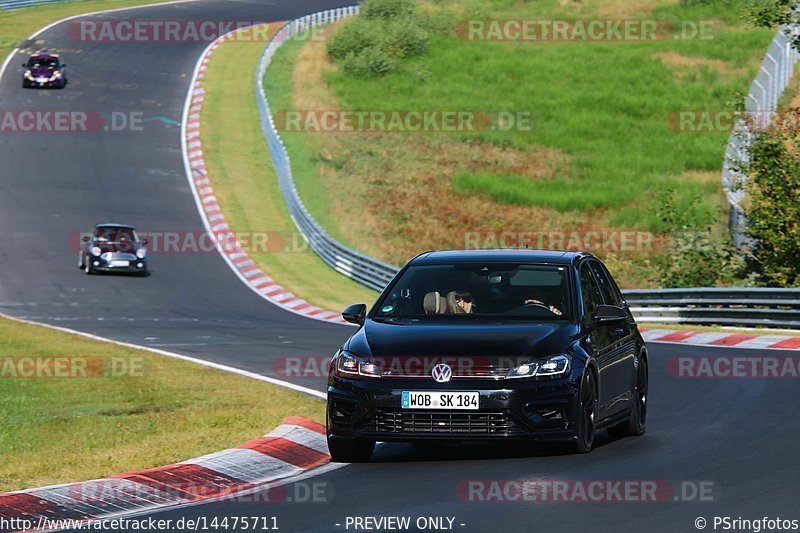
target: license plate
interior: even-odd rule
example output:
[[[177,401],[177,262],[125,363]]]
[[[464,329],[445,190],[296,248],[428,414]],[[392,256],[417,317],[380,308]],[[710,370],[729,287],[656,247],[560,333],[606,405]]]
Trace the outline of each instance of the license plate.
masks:
[[[130,265],[130,261],[124,260],[112,260],[110,263],[111,267],[129,267]]]
[[[44,83],[50,80],[48,78],[40,77],[35,80],[39,83]]]
[[[402,391],[402,409],[431,409],[454,410],[479,410],[479,403],[480,393],[475,391],[471,392],[433,391]]]

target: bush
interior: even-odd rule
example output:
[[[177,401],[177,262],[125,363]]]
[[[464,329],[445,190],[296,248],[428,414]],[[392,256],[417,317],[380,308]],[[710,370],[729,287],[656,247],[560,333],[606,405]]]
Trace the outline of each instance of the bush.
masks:
[[[679,210],[675,204],[675,191],[670,191],[661,198],[659,209],[660,216],[668,226],[675,229],[670,232],[669,239],[663,255],[653,260],[658,274],[657,282],[660,286],[668,288],[689,287],[711,287],[721,284],[729,284],[742,272],[741,259],[730,243],[715,236],[712,226],[698,227],[687,214],[687,210]],[[692,209],[701,202],[698,197],[691,204]]]
[[[415,0],[366,0],[361,7],[361,15],[366,19],[382,19],[382,20],[411,15],[415,12]]]
[[[427,54],[431,35],[437,32],[446,31],[447,26],[442,19],[417,12],[414,0],[367,0],[362,4],[361,14],[336,33],[328,44],[327,49],[329,55],[341,62],[343,71],[348,75],[356,77],[378,76],[387,74],[398,68],[402,61]]]
[[[358,18],[356,20],[337,31],[327,46],[327,52],[333,59],[343,60],[348,57],[357,55],[361,52],[373,46],[376,41],[382,38],[378,27],[368,24],[359,23]]]
[[[783,286],[800,287],[800,135],[791,125],[757,132],[749,148],[750,162],[746,169],[749,179],[746,186],[747,200],[744,207],[748,220],[747,234],[754,239],[751,248],[752,259],[751,270],[759,282],[771,286]]]

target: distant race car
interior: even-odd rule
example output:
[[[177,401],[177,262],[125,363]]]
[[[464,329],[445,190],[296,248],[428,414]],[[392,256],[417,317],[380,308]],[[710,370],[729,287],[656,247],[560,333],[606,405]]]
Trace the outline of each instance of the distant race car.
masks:
[[[62,64],[57,54],[40,53],[31,56],[27,62],[22,64],[24,69],[22,80],[22,84],[24,88],[64,88],[67,84],[66,64]]]
[[[140,240],[133,226],[107,223],[97,225],[89,236],[83,237],[79,253],[79,262],[78,267],[82,269],[88,274],[93,274],[97,272],[121,272],[147,275],[148,256],[146,247],[147,239]]]

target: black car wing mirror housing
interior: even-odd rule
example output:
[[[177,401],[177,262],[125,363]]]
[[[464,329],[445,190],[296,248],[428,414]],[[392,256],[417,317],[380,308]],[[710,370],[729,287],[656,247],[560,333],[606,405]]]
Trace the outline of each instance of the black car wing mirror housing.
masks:
[[[624,308],[611,305],[598,305],[592,318],[594,323],[598,324],[620,322],[628,319],[628,314]]]
[[[367,309],[366,304],[360,303],[362,304],[354,304],[349,306],[342,312],[342,316],[345,321],[355,324],[360,325],[364,325]]]

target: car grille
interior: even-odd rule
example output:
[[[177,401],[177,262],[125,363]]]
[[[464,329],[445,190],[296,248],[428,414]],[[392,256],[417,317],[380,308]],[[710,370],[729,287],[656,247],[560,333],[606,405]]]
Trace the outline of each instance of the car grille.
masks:
[[[409,434],[445,434],[490,435],[505,436],[519,434],[524,431],[504,412],[465,412],[378,410],[368,423],[378,433]]]
[[[451,365],[452,369],[452,379],[490,379],[497,380],[505,378],[511,367],[507,365],[487,364],[470,362],[470,364],[458,365]],[[430,379],[434,364],[412,365],[403,364],[401,369],[395,368],[391,368],[383,370],[382,375],[388,378],[415,378]]]

